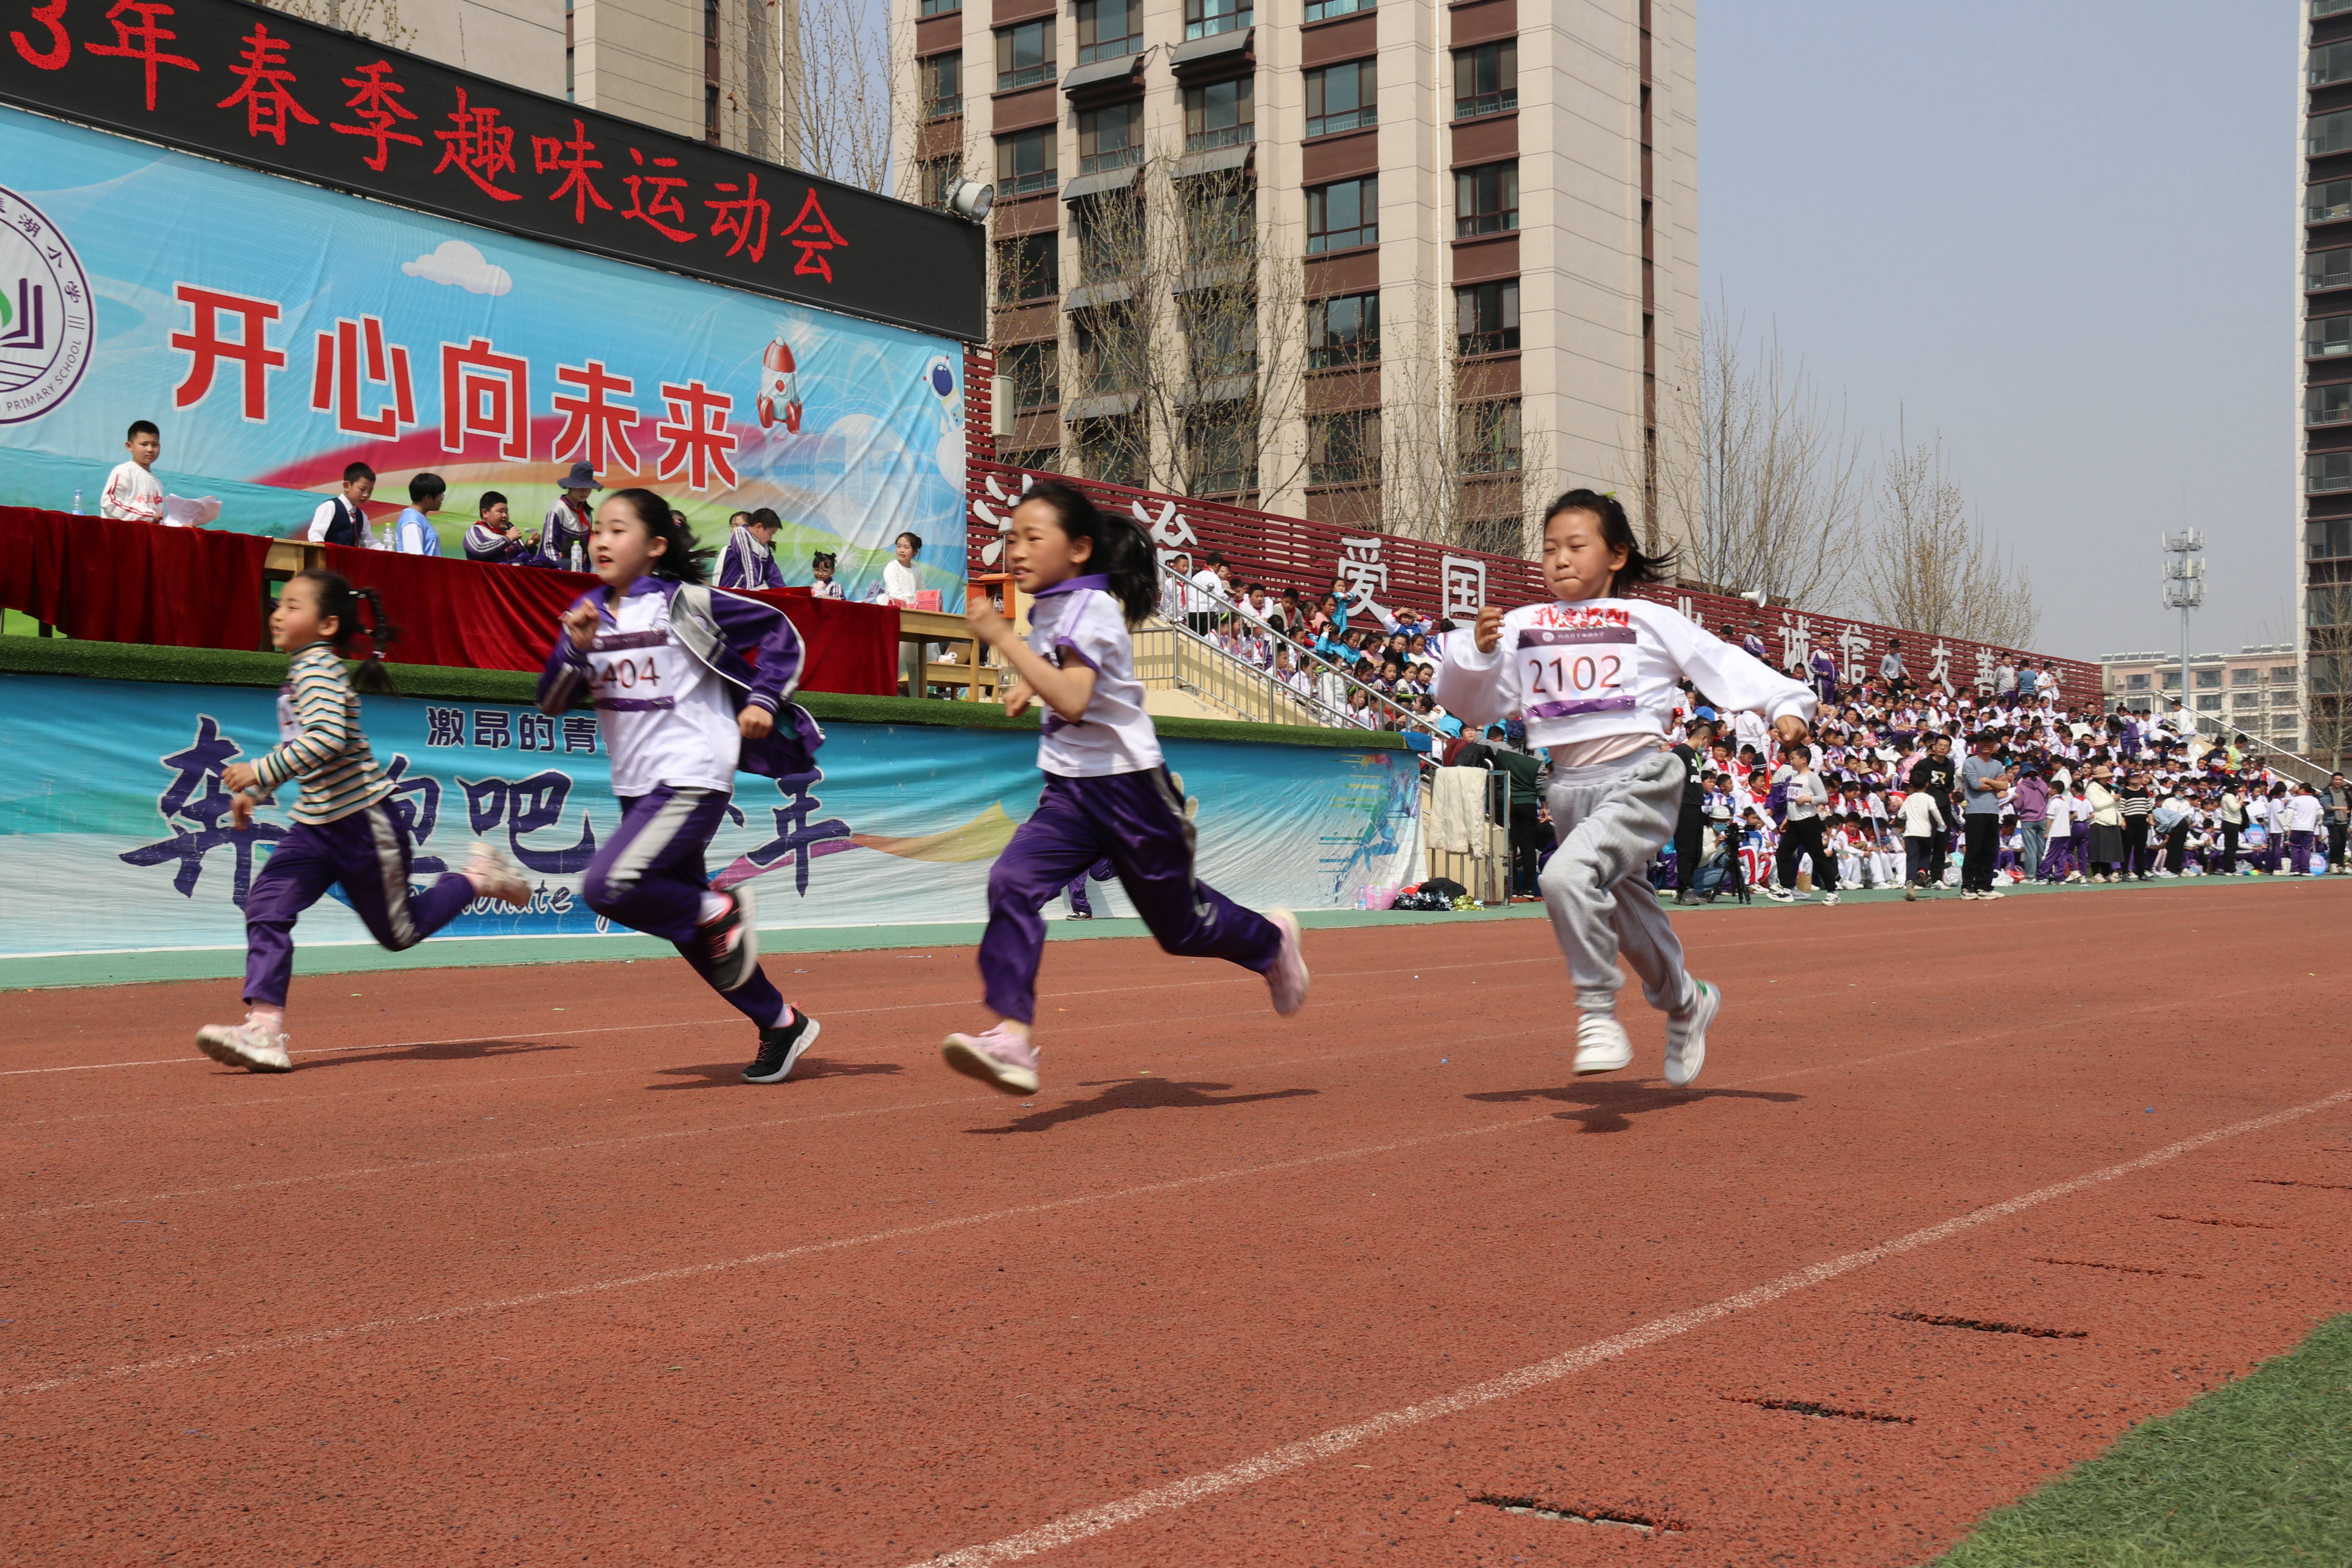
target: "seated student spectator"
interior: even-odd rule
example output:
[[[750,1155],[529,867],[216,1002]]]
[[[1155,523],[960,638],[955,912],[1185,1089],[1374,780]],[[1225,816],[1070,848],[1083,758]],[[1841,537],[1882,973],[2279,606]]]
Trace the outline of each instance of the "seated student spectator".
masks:
[[[894,559],[884,566],[882,585],[887,600],[912,608],[920,586],[916,565],[917,557],[923,545],[921,538],[911,531],[902,531],[894,540]]]
[[[366,463],[353,462],[345,468],[340,495],[320,504],[314,512],[306,535],[309,542],[362,548],[382,548],[369,524],[363,507],[372,496],[376,474]]]
[[[717,585],[725,588],[761,590],[785,586],[782,574],[773,558],[772,545],[782,520],[772,510],[763,507],[749,513],[738,512],[720,562]]]
[[[484,563],[511,563],[532,552],[532,543],[514,536],[509,504],[502,492],[484,491],[478,500],[478,518],[467,530],[462,542],[467,560]]]
[[[583,461],[575,463],[562,480],[559,496],[551,502],[545,516],[533,564],[554,569],[575,571],[589,571],[588,539],[592,512],[587,497],[600,488],[591,464]]]
[[[391,531],[389,548],[399,553],[437,556],[441,554],[441,540],[428,515],[440,509],[446,491],[446,484],[436,473],[422,472],[413,477],[409,485],[410,505],[401,510]]]
[[[112,520],[159,524],[165,522],[164,492],[151,470],[161,451],[160,431],[153,423],[142,419],[129,426],[124,445],[130,458],[111,469],[100,496],[99,516]]]
[[[812,553],[812,597],[842,601],[846,596],[843,585],[835,580],[836,558],[833,552],[819,552]]]

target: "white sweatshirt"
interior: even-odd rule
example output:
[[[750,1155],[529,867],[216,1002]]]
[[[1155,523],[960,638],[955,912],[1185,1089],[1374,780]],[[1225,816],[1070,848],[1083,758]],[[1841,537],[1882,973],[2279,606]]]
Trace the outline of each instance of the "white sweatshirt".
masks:
[[[1741,650],[1721,641],[1675,609],[1639,599],[1606,598],[1573,603],[1559,600],[1507,611],[1495,652],[1480,654],[1472,636],[1452,637],[1436,675],[1436,699],[1474,728],[1523,713],[1530,746],[1570,745],[1628,736],[1665,738],[1678,695],[1677,681],[1686,677],[1723,710],[1753,711],[1770,719],[1793,716],[1810,722],[1818,699],[1811,687],[1780,674]]]

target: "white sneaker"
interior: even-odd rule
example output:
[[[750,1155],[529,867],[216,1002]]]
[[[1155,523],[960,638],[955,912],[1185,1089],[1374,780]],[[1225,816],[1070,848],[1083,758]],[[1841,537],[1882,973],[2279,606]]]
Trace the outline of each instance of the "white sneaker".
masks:
[[[1840,893],[1836,891],[1832,891],[1825,894],[1822,900],[1824,907],[1834,906],[1840,902]]]
[[[287,1035],[268,1030],[250,1017],[236,1026],[208,1026],[198,1030],[196,1043],[205,1055],[225,1065],[245,1068],[253,1072],[283,1072],[292,1070]]]
[[[1976,896],[1981,900],[1998,900],[2005,896],[2001,891],[1986,889],[1979,892]]]
[[[1687,1012],[1668,1014],[1664,1076],[1671,1086],[1685,1087],[1696,1079],[1705,1061],[1706,1029],[1720,1007],[1721,991],[1711,983],[1698,981],[1694,983],[1696,997]]]
[[[1300,929],[1296,916],[1286,909],[1269,909],[1265,917],[1282,931],[1281,943],[1275,964],[1265,974],[1276,1015],[1286,1017],[1297,1013],[1307,1002],[1311,980],[1302,954]]]
[[[1766,898],[1777,902],[1789,903],[1796,901],[1795,896],[1785,889],[1775,887],[1767,887],[1761,889]]]
[[[1583,1075],[1620,1070],[1631,1064],[1633,1054],[1630,1039],[1613,1015],[1585,1014],[1580,1017],[1578,1032],[1578,1048],[1574,1063],[1575,1074]]]
[[[1963,889],[1958,896],[1964,900],[1975,900],[1979,896],[1974,890]]]
[[[530,886],[501,848],[487,841],[476,840],[471,844],[465,871],[469,877],[481,879],[477,885],[481,895],[502,901],[517,909],[528,907],[533,892]]]

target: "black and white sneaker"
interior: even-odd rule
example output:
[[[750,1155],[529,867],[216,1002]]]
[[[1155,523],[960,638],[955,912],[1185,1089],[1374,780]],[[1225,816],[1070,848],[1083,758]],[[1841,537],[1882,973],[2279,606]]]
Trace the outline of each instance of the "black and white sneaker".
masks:
[[[740,888],[724,893],[730,903],[728,913],[698,928],[697,936],[711,971],[711,982],[720,993],[730,993],[747,984],[757,971],[758,952],[751,893],[748,888]]]
[[[782,1082],[822,1030],[817,1021],[795,1008],[790,1022],[761,1032],[761,1045],[755,1060],[742,1070],[745,1081],[752,1083]]]

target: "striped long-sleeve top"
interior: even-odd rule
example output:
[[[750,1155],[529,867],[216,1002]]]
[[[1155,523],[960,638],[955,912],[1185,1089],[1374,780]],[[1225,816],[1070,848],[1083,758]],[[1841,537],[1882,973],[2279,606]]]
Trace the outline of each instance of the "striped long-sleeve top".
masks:
[[[360,721],[360,701],[332,646],[321,639],[295,653],[279,696],[281,742],[255,762],[260,790],[267,795],[289,779],[300,779],[300,795],[290,814],[295,823],[317,825],[333,822],[375,804],[392,793],[394,785],[380,773]]]

